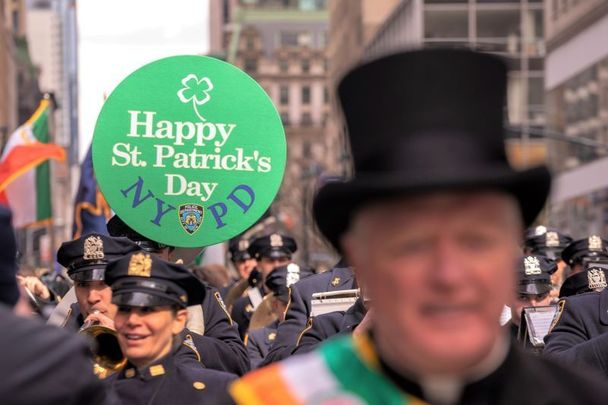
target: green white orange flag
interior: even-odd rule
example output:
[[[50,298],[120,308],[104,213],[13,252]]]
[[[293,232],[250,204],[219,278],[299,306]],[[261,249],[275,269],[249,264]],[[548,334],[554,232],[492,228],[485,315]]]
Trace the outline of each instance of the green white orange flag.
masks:
[[[63,148],[57,145],[47,143],[49,139],[48,123],[49,107],[49,100],[42,100],[34,114],[10,136],[0,159],[0,202],[10,207],[13,212],[13,226],[18,227],[45,223],[52,218],[50,182],[49,158],[61,161],[65,160],[65,152]]]

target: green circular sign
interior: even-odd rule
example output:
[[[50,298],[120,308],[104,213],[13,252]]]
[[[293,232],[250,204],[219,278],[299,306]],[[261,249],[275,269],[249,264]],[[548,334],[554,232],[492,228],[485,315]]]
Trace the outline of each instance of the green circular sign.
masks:
[[[281,184],[286,162],[286,142],[281,120],[271,100],[253,79],[235,66],[210,57],[194,56],[176,56],[159,60],[141,67],[123,80],[107,99],[97,120],[93,141],[93,165],[100,189],[111,207],[129,226],[152,240],[172,246],[187,247],[201,247],[224,241],[244,231],[256,222],[271,204]]]

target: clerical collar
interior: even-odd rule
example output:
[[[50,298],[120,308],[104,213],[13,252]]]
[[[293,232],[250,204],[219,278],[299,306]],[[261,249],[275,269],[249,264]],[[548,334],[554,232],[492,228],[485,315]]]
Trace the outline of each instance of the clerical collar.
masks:
[[[385,361],[380,358],[380,363],[383,370],[388,377],[398,386],[405,391],[413,395],[422,397],[427,401],[434,404],[443,405],[449,405],[458,403],[462,393],[466,384],[474,383],[488,376],[498,369],[505,360],[509,352],[510,344],[508,336],[501,334],[495,343],[491,351],[485,359],[465,376],[404,376],[390,367]]]

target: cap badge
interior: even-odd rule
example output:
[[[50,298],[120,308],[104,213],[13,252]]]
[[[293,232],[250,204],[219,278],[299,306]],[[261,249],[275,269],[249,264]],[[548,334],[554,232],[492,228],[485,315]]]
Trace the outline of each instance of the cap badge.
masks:
[[[103,242],[99,236],[90,236],[85,239],[84,245],[84,249],[83,260],[96,260],[103,259],[104,257]]]
[[[542,274],[541,273],[540,263],[538,259],[539,258],[537,258],[533,256],[527,256],[524,260],[524,265],[525,269],[524,271],[526,276]]]
[[[539,226],[537,226],[534,231],[535,236],[539,236],[544,234],[547,232],[547,228],[545,226],[541,225]]]
[[[283,245],[283,241],[281,235],[277,234],[273,234],[271,235],[270,236],[270,243],[271,247],[282,247]]]
[[[335,287],[338,286],[341,280],[341,278],[337,276],[333,278],[331,282],[331,285]]]
[[[128,268],[128,276],[149,277],[151,276],[151,272],[152,260],[149,254],[141,253],[136,253],[131,257]]]
[[[287,288],[294,284],[300,280],[300,267],[296,264],[292,263],[287,266],[286,284]]]
[[[592,251],[601,251],[602,249],[602,241],[600,237],[596,235],[593,235],[588,238],[588,249]]]
[[[595,290],[602,290],[608,286],[605,276],[604,272],[598,269],[590,269],[588,272],[588,285],[590,289]]]
[[[558,247],[559,245],[559,236],[557,232],[551,231],[545,234],[546,239],[545,243],[547,247]]]
[[[248,249],[249,247],[249,241],[246,239],[240,239],[238,245],[238,250],[240,251],[244,251]]]

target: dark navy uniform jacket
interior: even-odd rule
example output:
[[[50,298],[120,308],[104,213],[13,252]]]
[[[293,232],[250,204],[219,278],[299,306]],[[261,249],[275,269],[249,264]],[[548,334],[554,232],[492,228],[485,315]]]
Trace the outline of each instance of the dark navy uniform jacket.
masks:
[[[545,347],[542,355],[556,359],[570,365],[577,363],[593,367],[608,376],[608,288],[599,293],[591,292],[565,298],[559,301],[557,314],[550,334],[545,337]]]
[[[109,377],[103,381],[107,384],[110,404],[139,405],[164,405],[229,404],[233,403],[227,391],[229,383],[236,379],[236,375],[202,367],[198,359],[199,354],[188,345],[183,344],[173,350],[173,352],[156,363],[140,370],[128,363],[120,372]]]
[[[14,315],[10,308],[0,305],[0,351],[2,359],[0,363],[0,403],[4,405],[23,405],[27,404],[48,405],[76,405],[87,404],[96,405],[105,404],[106,394],[100,381],[93,373],[93,365],[90,355],[90,350],[83,338],[55,327],[43,325],[38,319],[27,319]]]
[[[238,332],[237,325],[233,322],[224,308],[218,290],[206,284],[206,295],[202,304],[205,330],[203,336],[196,335],[195,343],[201,354],[203,364],[208,368],[236,374],[240,376],[246,373],[250,369],[247,351]],[[83,320],[77,303],[71,306],[71,313],[65,327],[77,331],[82,326]]]
[[[248,334],[246,346],[248,351],[251,367],[252,370],[258,368],[268,353],[270,348],[276,337],[276,332],[279,324],[278,320],[264,327],[252,331]]]
[[[252,315],[254,311],[253,305],[248,295],[244,295],[244,296],[237,298],[234,302],[231,313],[231,317],[238,326],[238,330],[241,337],[243,340],[247,333]],[[263,298],[265,294],[261,289],[260,293]]]
[[[279,361],[289,356],[295,348],[299,336],[306,327],[311,311],[311,299],[313,293],[322,292],[344,290],[356,288],[356,284],[352,270],[348,267],[339,267],[340,263],[337,266],[326,272],[310,276],[294,284],[290,289],[290,299],[286,315],[285,320],[279,324],[275,341],[262,365],[266,365],[276,361]]]
[[[360,297],[347,311],[337,311],[310,318],[307,328],[303,332],[298,340],[297,345],[292,354],[298,354],[310,352],[316,348],[319,344],[333,336],[340,334],[350,334],[359,324],[365,316],[366,310]]]

